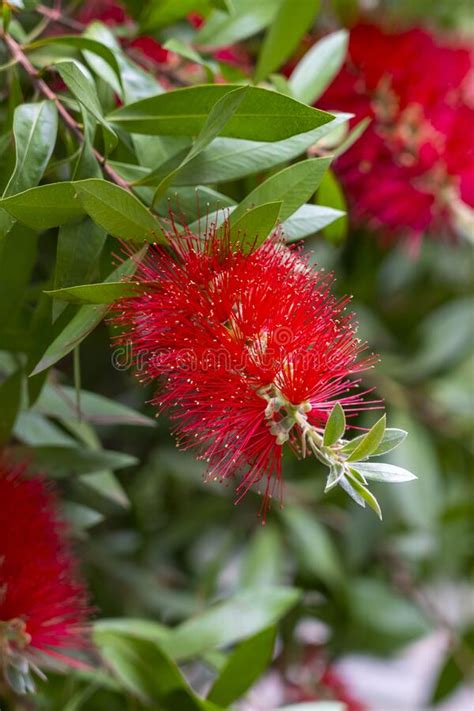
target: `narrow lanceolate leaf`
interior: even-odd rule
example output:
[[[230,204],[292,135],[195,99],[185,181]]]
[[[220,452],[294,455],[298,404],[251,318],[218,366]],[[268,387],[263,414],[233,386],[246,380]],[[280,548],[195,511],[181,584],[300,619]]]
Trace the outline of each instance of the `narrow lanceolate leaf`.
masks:
[[[417,477],[411,472],[401,467],[387,463],[355,462],[350,466],[368,479],[384,482],[395,483],[410,481],[417,479]]]
[[[347,458],[348,461],[358,461],[372,455],[377,449],[382,441],[385,431],[386,417],[385,415],[379,419],[371,429],[367,433],[356,447]]]
[[[107,153],[111,152],[116,146],[118,142],[118,138],[114,131],[108,124],[103,115],[102,109],[94,83],[89,77],[86,68],[78,62],[74,60],[72,61],[63,61],[57,62],[55,66],[66,85],[71,92],[84,108],[102,125],[104,132],[104,140]]]
[[[77,198],[72,183],[68,182],[60,182],[36,187],[10,197],[1,199],[0,206],[20,222],[37,231],[41,231],[79,219],[84,214],[84,210],[80,202]]]
[[[51,100],[30,104],[22,104],[16,108],[13,123],[13,132],[15,140],[16,158],[15,168],[4,192],[5,197],[22,192],[37,185],[41,179],[55,146],[58,125],[58,121],[56,105]]]
[[[340,403],[336,403],[333,408],[327,421],[324,431],[323,444],[328,447],[336,443],[341,438],[345,431],[346,426],[345,413]]]
[[[250,251],[261,245],[274,228],[278,220],[282,204],[281,200],[280,202],[265,203],[250,210],[236,221],[231,213],[229,223],[230,237],[232,242],[240,244],[244,252]]]
[[[272,626],[241,643],[229,657],[223,669],[213,685],[207,697],[211,701],[225,708],[244,695],[244,694],[267,668],[271,664],[276,635],[276,627]]]
[[[239,85],[221,85],[215,84],[184,88],[161,94],[121,107],[108,116],[108,120],[114,125],[131,132],[153,135],[196,135],[201,131],[213,106],[226,94],[236,90]],[[331,115],[305,105],[288,97],[275,92],[256,87],[249,87],[237,110],[221,131],[221,135],[238,138],[267,141],[275,141],[284,139],[296,134],[312,130],[332,120]]]
[[[334,222],[344,217],[345,213],[341,210],[336,209],[319,205],[308,204],[304,204],[289,218],[282,224],[282,228],[287,244],[317,233]]]
[[[382,520],[382,512],[377,500],[373,494],[362,484],[360,482],[355,472],[351,469],[348,475],[350,477],[352,486],[357,492],[364,501],[374,510],[378,517]]]
[[[282,205],[279,218],[283,221],[289,217],[314,194],[330,162],[330,158],[314,158],[299,162],[284,169],[269,178],[252,191],[237,207],[232,214],[234,220],[242,217],[249,208],[270,202],[282,201]]]
[[[245,95],[248,90],[248,86],[241,86],[221,97],[212,108],[200,132],[190,150],[180,164],[167,176],[160,183],[155,193],[153,200],[153,205],[163,193],[172,183],[175,177],[181,169],[202,151],[224,128],[233,115],[235,114]]]
[[[395,428],[386,428],[382,439],[376,450],[371,453],[371,457],[382,455],[396,448],[406,439],[407,431]],[[346,443],[341,451],[345,454],[351,454],[362,441],[365,437],[365,435],[361,435]]]
[[[107,313],[108,305],[90,305],[82,306],[67,325],[48,347],[31,374],[36,375],[51,366],[69,353],[83,341],[96,327]],[[146,246],[135,256],[122,264],[109,275],[105,282],[115,282],[121,278],[133,274],[137,265],[146,252]]]
[[[346,55],[348,43],[348,31],[340,30],[325,37],[318,42],[306,53],[292,73],[289,84],[294,96],[300,100],[311,104],[321,95],[341,68]]]
[[[22,371],[18,370],[5,379],[0,385],[0,446],[6,443],[13,428],[19,410],[21,398],[22,376]]]
[[[291,55],[298,45],[305,32],[311,25],[319,9],[320,0],[284,0],[280,4],[275,19],[271,24],[261,48],[255,73],[255,81],[258,82],[264,79],[272,72],[280,67]]]
[[[239,0],[234,3],[235,11],[232,15],[222,12],[214,12],[194,39],[196,44],[208,47],[220,47],[229,45],[256,34],[269,25],[273,20],[278,9],[278,3],[273,0]]]
[[[335,464],[331,466],[329,474],[326,483],[325,489],[325,493],[326,493],[336,486],[344,475],[344,466],[341,464]]]
[[[159,223],[145,206],[133,195],[122,188],[107,181],[99,179],[88,179],[90,180],[79,181],[72,184],[77,194],[80,203],[93,220],[113,236],[137,243],[150,242],[167,242],[166,237]]]
[[[88,284],[47,291],[44,292],[50,296],[70,303],[87,304],[109,304],[114,302],[121,298],[137,296],[143,289],[138,282],[111,282],[109,283]]]
[[[39,471],[43,470],[48,472],[48,476],[60,479],[73,476],[80,476],[106,469],[116,470],[137,464],[136,458],[130,455],[115,451],[89,449],[83,446],[35,446],[33,447],[15,447],[12,451],[13,456],[20,460],[26,457],[31,460],[34,467]]]

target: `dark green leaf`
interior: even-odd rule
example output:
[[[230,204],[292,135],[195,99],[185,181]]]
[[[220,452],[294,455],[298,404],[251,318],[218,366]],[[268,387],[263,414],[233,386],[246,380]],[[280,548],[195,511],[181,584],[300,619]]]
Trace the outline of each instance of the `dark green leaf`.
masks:
[[[349,455],[347,459],[348,461],[353,462],[364,459],[372,455],[376,451],[383,439],[385,431],[386,421],[386,417],[384,414],[363,437],[356,447]]]
[[[116,237],[138,243],[147,242],[163,242],[167,241],[161,226],[149,211],[134,195],[114,184],[104,180],[96,179],[75,182],[73,186],[84,209],[97,224],[104,228],[107,232]]]
[[[290,77],[289,84],[294,96],[307,103],[312,104],[324,91],[339,71],[345,59],[348,43],[348,31],[340,30],[325,37],[315,44],[302,58]]]
[[[344,434],[346,426],[345,413],[340,403],[336,403],[333,408],[327,421],[324,431],[323,444],[328,447],[336,443]]]
[[[18,370],[5,379],[0,385],[0,446],[5,444],[8,440],[11,432],[14,426],[19,409],[21,400],[23,376],[22,370]]]
[[[255,72],[255,81],[259,82],[266,78],[269,74],[280,67],[291,55],[298,46],[301,39],[307,30],[312,24],[320,6],[320,0],[282,0],[275,17],[262,44]]]
[[[12,448],[12,454],[19,459],[27,457],[32,463],[32,467],[38,471],[47,471],[49,476],[53,478],[63,478],[88,474],[106,469],[119,469],[131,466],[138,462],[135,457],[120,452],[88,449],[84,447],[50,446],[36,446],[27,448],[19,447]]]
[[[344,239],[347,233],[348,227],[347,207],[344,195],[333,171],[328,169],[322,180],[318,191],[317,198],[318,203],[325,205],[342,212],[342,218],[335,223],[324,228],[324,235],[328,241],[337,245]]]
[[[210,690],[207,699],[226,708],[244,694],[267,668],[271,664],[276,635],[276,628],[272,626],[241,643],[229,657],[226,664]]]
[[[239,87],[235,85],[219,85],[215,84],[183,88],[148,98],[122,107],[110,114],[108,118],[111,123],[128,131],[153,135],[196,135],[201,131],[212,108],[223,96]],[[231,137],[267,141],[276,141],[317,128],[333,120],[331,115],[314,109],[275,92],[256,87],[248,87],[247,92],[236,112],[226,124],[222,131],[223,135]]]
[[[4,192],[4,197],[22,192],[37,185],[42,177],[55,146],[58,125],[58,121],[56,105],[51,101],[44,101],[33,104],[23,104],[17,107],[14,114],[13,131],[15,139],[16,155],[16,163],[14,172]]]
[[[15,224],[0,244],[0,323],[2,327],[13,322],[22,306],[27,288],[34,266],[37,254],[37,246],[38,242],[37,235],[23,225]]]

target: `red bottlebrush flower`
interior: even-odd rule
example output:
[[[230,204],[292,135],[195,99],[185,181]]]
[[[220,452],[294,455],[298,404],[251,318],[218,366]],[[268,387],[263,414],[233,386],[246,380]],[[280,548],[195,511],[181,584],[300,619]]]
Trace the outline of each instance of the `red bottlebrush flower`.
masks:
[[[474,208],[474,64],[472,51],[462,46],[442,46],[437,38],[420,29],[392,34],[370,24],[361,24],[351,31],[347,62],[317,106],[355,113],[353,124],[368,116],[372,122],[359,140],[335,162],[335,168],[345,188],[355,220],[369,223],[389,234],[407,234],[417,242],[425,232],[440,229],[451,232],[456,225],[455,219],[469,206]]]
[[[224,480],[241,475],[237,490],[240,499],[254,483],[265,481],[264,511],[275,486],[281,483],[282,445],[286,442],[299,454],[305,456],[307,435],[321,431],[335,402],[340,401],[349,417],[366,405],[350,376],[370,366],[373,358],[358,359],[364,347],[356,337],[351,315],[344,315],[347,299],[337,301],[330,293],[331,276],[312,268],[307,258],[274,237],[249,254],[211,227],[204,241],[191,233],[170,235],[170,250],[154,245],[137,271],[137,279],[145,284],[144,294],[118,302],[114,322],[125,329],[117,342],[129,344],[143,379],[158,380],[161,386],[154,400],[160,411],[170,410],[178,440],[183,447],[198,447],[201,458],[208,462],[208,478]]]
[[[32,686],[28,673],[29,667],[37,671],[39,667],[61,664],[80,667],[80,662],[70,655],[88,648],[86,591],[76,576],[76,562],[67,541],[65,527],[58,517],[55,496],[41,477],[27,478],[25,465],[9,463],[6,459],[0,459],[0,679],[3,671],[7,681],[15,680],[20,674],[28,691]]]
[[[88,24],[93,21],[97,20],[110,25],[120,25],[131,21],[123,5],[115,0],[90,0],[81,7],[77,15],[77,19],[84,24]]]
[[[169,56],[169,52],[158,42],[152,37],[143,34],[142,36],[138,37],[130,42],[129,47],[139,50],[144,56],[156,63],[167,63]]]

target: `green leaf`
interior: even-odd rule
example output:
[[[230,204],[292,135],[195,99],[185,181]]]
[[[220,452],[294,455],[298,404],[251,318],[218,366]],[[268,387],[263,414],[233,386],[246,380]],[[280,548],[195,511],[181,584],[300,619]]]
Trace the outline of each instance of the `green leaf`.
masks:
[[[84,210],[80,202],[76,197],[75,191],[72,182],[59,182],[33,188],[21,193],[0,200],[0,206],[20,222],[39,232],[76,220],[84,215]]]
[[[240,41],[258,33],[272,22],[278,9],[278,3],[273,0],[239,0],[235,7],[235,13],[230,14],[220,11],[215,11],[195,37],[194,42],[198,45],[204,45],[209,48],[226,46]]]
[[[84,209],[94,221],[115,237],[138,243],[147,242],[167,242],[165,235],[159,223],[142,203],[134,195],[114,184],[100,179],[90,179],[73,183],[74,188]]]
[[[179,708],[185,711],[202,711],[207,705],[194,695],[175,664],[163,651],[158,644],[150,640],[134,638],[116,632],[96,630],[94,637],[104,659],[119,680],[127,690],[140,697],[143,701],[154,702],[164,711],[175,711]]]
[[[323,445],[328,447],[336,443],[343,435],[345,431],[346,425],[345,412],[338,401],[334,406],[325,425],[323,440]]]
[[[261,245],[272,231],[277,223],[282,205],[282,201],[278,202],[265,203],[249,210],[237,220],[233,219],[232,213],[229,220],[230,239],[233,243],[241,245],[244,252],[250,251]]]
[[[275,17],[262,44],[255,72],[255,82],[262,81],[272,72],[280,67],[291,55],[298,46],[301,39],[312,24],[320,6],[320,0],[282,0]]]
[[[363,474],[366,479],[370,479],[376,481],[396,483],[400,482],[411,481],[417,479],[415,475],[406,469],[391,464],[383,463],[354,462],[351,467]]]
[[[304,570],[321,580],[330,588],[334,590],[339,590],[344,582],[344,575],[341,561],[337,550],[325,527],[317,521],[315,517],[299,506],[288,506],[283,509],[283,519],[289,530],[292,544]]]
[[[214,105],[211,109],[200,132],[188,153],[178,166],[167,176],[162,180],[157,189],[153,200],[153,204],[171,184],[179,171],[202,151],[224,128],[228,122],[238,109],[248,90],[249,86],[241,86],[221,97]]]
[[[349,35],[346,30],[340,30],[325,37],[315,44],[304,56],[293,71],[289,81],[290,87],[295,97],[304,102],[311,104],[321,95],[339,71],[344,61],[347,50]]]
[[[190,658],[212,649],[223,647],[249,637],[274,624],[295,605],[300,595],[299,591],[293,588],[275,587],[248,589],[239,593],[225,601],[186,621],[173,630],[169,637],[163,642],[163,647],[173,658],[180,659]]]
[[[103,127],[105,145],[107,154],[114,150],[118,142],[118,138],[115,132],[108,124],[103,115],[102,109],[95,86],[87,74],[85,69],[79,62],[73,60],[56,62],[55,66],[61,77],[71,92],[79,102]]]
[[[323,493],[326,493],[336,486],[340,482],[344,475],[344,466],[341,464],[335,464],[330,467],[330,471],[327,479],[325,488]]]
[[[361,460],[372,455],[376,451],[383,439],[386,425],[386,415],[383,415],[363,437],[359,443],[347,458],[347,461],[352,462]]]
[[[258,526],[244,552],[241,571],[240,588],[251,588],[275,586],[282,583],[283,569],[283,542],[278,528],[268,522],[265,527]]]
[[[382,455],[396,448],[406,439],[407,431],[395,428],[386,428],[382,439],[376,450],[371,453],[371,457]],[[341,451],[345,454],[351,454],[367,435],[360,435],[345,444]]]
[[[110,304],[122,298],[136,296],[143,291],[143,287],[137,282],[111,282],[107,283],[89,284],[51,290],[47,290],[44,292],[50,296],[70,303],[89,304]]]
[[[196,135],[201,131],[212,108],[222,97],[239,87],[235,85],[220,85],[215,84],[182,88],[155,96],[121,107],[107,117],[112,124],[131,132],[153,135]],[[332,120],[331,115],[309,107],[288,97],[275,92],[256,87],[248,87],[247,92],[234,115],[226,124],[222,131],[222,135],[239,138],[267,141],[276,141],[317,128]]]
[[[326,205],[343,213],[342,218],[335,223],[324,228],[324,235],[327,240],[337,245],[345,238],[348,228],[347,206],[343,192],[333,171],[330,168],[323,177],[317,195],[317,202],[321,204]]]
[[[107,305],[88,305],[80,308],[71,320],[48,347],[31,374],[35,375],[48,368],[69,353],[76,347],[91,333],[104,317],[108,309]],[[133,259],[129,259],[114,270],[105,281],[114,282],[123,276],[132,275],[146,248],[143,248]]]
[[[292,242],[317,233],[346,215],[343,211],[318,205],[308,204],[304,204],[289,218],[282,224],[282,230],[288,243]]]
[[[81,484],[90,489],[94,492],[94,496],[97,497],[97,494],[119,506],[126,509],[130,508],[130,502],[124,489],[114,474],[109,471],[103,471],[81,476]]]
[[[331,122],[311,131],[297,135],[285,140],[273,142],[261,142],[235,139],[217,138],[204,151],[181,170],[175,181],[175,185],[194,185],[221,182],[233,180],[265,170],[269,169],[292,160],[302,154],[320,138],[339,125],[348,120],[348,114],[343,114],[333,118]],[[153,171],[145,178],[138,182],[142,185],[157,185],[169,170],[165,164]]]
[[[11,325],[18,315],[24,301],[28,286],[34,267],[37,255],[38,247],[37,235],[23,225],[15,224],[9,232],[0,243],[0,326]]]
[[[241,643],[229,657],[226,664],[218,677],[215,681],[208,695],[209,700],[226,708],[244,694],[268,667],[271,663],[276,636],[276,627],[272,626]]]
[[[23,374],[21,370],[17,370],[0,383],[0,446],[6,443],[14,426],[19,409],[21,401]]]
[[[22,104],[16,108],[14,115],[13,132],[15,138],[16,156],[16,165],[13,173],[4,192],[4,197],[22,192],[37,185],[41,179],[55,146],[58,124],[58,119],[56,105],[51,101],[44,101],[33,104]]]
[[[352,468],[349,468],[349,474],[347,475],[351,480],[351,485],[357,492],[361,497],[376,513],[380,520],[382,520],[382,512],[377,500],[373,494],[360,482],[358,476],[358,472],[353,470]]]
[[[21,447],[12,448],[12,453],[15,458],[21,459],[27,457],[31,460],[33,468],[39,471],[47,471],[50,478],[63,478],[88,474],[106,469],[119,469],[137,464],[137,459],[130,455],[114,451],[88,449],[82,446],[36,446],[27,448]]]
[[[282,201],[280,218],[283,222],[289,217],[304,203],[309,199],[316,190],[322,177],[330,162],[330,158],[311,158],[287,167],[267,179],[248,194],[232,213],[232,219],[236,220],[245,214],[248,208],[271,202]]]
[[[28,51],[38,49],[50,45],[59,45],[77,48],[83,51],[87,59],[92,54],[98,56],[108,64],[114,75],[113,88],[120,96],[123,90],[121,80],[120,69],[116,58],[111,49],[101,42],[86,36],[70,35],[58,35],[40,39],[26,46],[24,50]]]
[[[185,17],[191,12],[198,12],[206,9],[208,5],[207,0],[181,0],[177,3],[176,0],[158,0],[160,2],[142,3],[142,12],[140,18],[140,29],[145,32],[150,32],[169,25]]]

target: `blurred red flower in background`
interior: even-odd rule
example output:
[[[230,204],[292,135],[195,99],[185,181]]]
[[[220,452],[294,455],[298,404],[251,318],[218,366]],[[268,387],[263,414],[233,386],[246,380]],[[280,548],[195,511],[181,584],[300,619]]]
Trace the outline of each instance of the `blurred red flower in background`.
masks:
[[[282,445],[287,441],[296,452],[305,451],[301,444],[307,425],[322,429],[336,400],[343,405],[349,417],[367,405],[348,376],[370,367],[373,358],[358,359],[365,346],[356,338],[352,315],[343,313],[348,299],[338,300],[329,293],[332,277],[311,267],[308,258],[273,237],[257,249],[248,253],[214,229],[210,229],[205,240],[189,233],[170,235],[172,251],[154,245],[139,268],[135,277],[146,286],[144,294],[117,303],[115,323],[125,328],[118,342],[131,345],[134,357],[144,379],[159,380],[161,387],[154,401],[161,411],[170,408],[180,443],[185,447],[197,446],[208,465],[208,478],[223,480],[239,474],[243,477],[237,488],[240,499],[253,484],[266,480],[264,510],[281,476]]]
[[[76,574],[76,562],[67,540],[65,527],[59,518],[54,494],[41,477],[28,478],[25,464],[13,464],[2,458],[0,464],[0,678],[3,671],[8,681],[10,673],[23,671],[30,664],[37,668],[57,662],[80,667],[80,662],[70,655],[88,648],[86,593]]]
[[[359,140],[336,161],[335,168],[345,188],[355,221],[365,222],[390,234],[409,234],[417,243],[424,232],[439,229],[445,232],[454,230],[457,214],[467,206],[474,207],[474,73],[473,51],[461,46],[443,46],[437,38],[420,29],[396,33],[387,32],[374,25],[360,24],[351,31],[348,58],[344,67],[319,102],[318,107],[355,113],[353,124],[368,116],[372,122]]]

